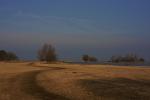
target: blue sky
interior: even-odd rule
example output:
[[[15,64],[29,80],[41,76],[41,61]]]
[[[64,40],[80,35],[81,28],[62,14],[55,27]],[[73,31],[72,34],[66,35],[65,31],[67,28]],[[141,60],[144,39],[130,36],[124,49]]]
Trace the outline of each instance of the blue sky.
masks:
[[[17,53],[21,58],[28,59],[32,59],[36,58],[36,52],[39,47],[44,43],[50,43],[54,45],[60,58],[69,59],[79,59],[80,56],[84,54],[90,54],[95,56],[101,59],[107,59],[113,55],[117,55],[129,53],[135,53],[146,58],[150,60],[150,44],[149,46],[150,40],[149,41],[150,33],[150,0],[12,0],[0,0],[0,49],[4,49],[13,51]]]

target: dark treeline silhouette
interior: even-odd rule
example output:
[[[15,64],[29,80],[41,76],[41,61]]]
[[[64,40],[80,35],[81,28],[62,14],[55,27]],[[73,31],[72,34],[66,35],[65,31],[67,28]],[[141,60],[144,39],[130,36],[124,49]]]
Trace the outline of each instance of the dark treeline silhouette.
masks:
[[[82,58],[83,61],[86,62],[97,62],[99,60],[95,57],[87,55],[83,55]]]
[[[51,62],[57,61],[57,58],[56,54],[55,49],[51,44],[44,44],[40,50],[38,52],[38,58],[40,61],[44,61]]]
[[[11,52],[8,52],[4,50],[0,50],[0,61],[7,61],[14,60],[18,60],[18,58],[15,53]]]
[[[51,62],[55,62],[57,61],[57,57],[55,48],[50,44],[44,44],[38,51],[38,59],[41,61]],[[109,62],[117,63],[124,62],[130,63],[135,62],[135,63],[139,62],[143,62],[141,63],[145,62],[145,59],[134,54],[126,54],[128,55],[120,56],[112,56]],[[0,61],[7,61],[14,60],[18,60],[18,58],[15,53],[11,52],[8,52],[4,50],[0,50]],[[96,62],[99,60],[96,57],[87,55],[86,53],[85,55],[83,55],[81,59],[85,62]]]
[[[133,54],[128,54],[124,56],[112,56],[111,61],[112,62],[118,63],[121,62],[144,62],[145,61],[144,58],[138,57],[137,55]]]

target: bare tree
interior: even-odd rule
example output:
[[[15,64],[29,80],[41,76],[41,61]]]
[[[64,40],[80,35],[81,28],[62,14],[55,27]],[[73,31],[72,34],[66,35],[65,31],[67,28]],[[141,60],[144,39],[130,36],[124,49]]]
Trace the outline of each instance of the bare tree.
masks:
[[[44,44],[40,50],[38,52],[38,58],[40,61],[44,61],[51,62],[58,60],[57,59],[55,51],[55,49],[52,45],[48,44]]]

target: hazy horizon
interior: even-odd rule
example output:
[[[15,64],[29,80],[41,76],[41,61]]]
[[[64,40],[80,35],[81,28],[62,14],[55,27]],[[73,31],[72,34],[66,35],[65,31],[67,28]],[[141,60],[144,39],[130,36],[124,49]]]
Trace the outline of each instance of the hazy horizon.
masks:
[[[113,55],[123,55],[129,53],[133,53],[145,58],[146,60],[150,61],[150,26],[150,0],[12,0],[0,0],[0,49],[2,49],[15,52],[21,59],[34,59],[38,56],[36,54],[39,48],[45,43],[49,43],[53,45],[56,49],[59,58],[64,59],[79,60],[83,54],[87,54],[95,56],[101,60],[108,59]]]

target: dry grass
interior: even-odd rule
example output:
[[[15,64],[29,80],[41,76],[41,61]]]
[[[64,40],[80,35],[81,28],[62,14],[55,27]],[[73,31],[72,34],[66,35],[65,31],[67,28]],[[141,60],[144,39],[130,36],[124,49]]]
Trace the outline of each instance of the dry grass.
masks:
[[[135,67],[129,66],[130,67],[122,66],[100,65],[90,65],[68,64],[59,63],[55,64],[46,64],[38,62],[7,63],[2,62],[4,63],[0,63],[0,100],[150,100],[150,68],[139,67]]]
[[[133,66],[128,67],[124,66],[120,66],[102,65],[79,65],[63,64],[59,67],[61,68],[65,68],[66,69],[58,70],[54,70],[52,71],[50,70],[40,74],[38,77],[39,84],[43,86],[48,91],[52,91],[57,94],[62,95],[71,99],[76,100],[98,100],[101,98],[104,100],[149,100],[150,98],[150,68],[146,68],[132,67]],[[50,67],[58,66],[59,65],[52,64]]]

